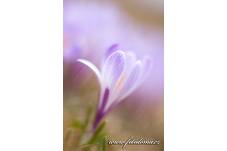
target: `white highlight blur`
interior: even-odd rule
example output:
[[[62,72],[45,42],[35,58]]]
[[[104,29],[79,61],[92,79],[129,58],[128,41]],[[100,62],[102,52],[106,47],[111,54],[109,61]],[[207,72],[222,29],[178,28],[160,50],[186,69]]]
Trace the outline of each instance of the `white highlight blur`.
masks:
[[[199,0],[170,0],[165,2],[165,89],[165,151],[222,151],[227,150],[226,142],[227,130],[227,122],[226,118],[227,112],[227,67],[227,47],[226,42],[227,36],[227,22],[226,17],[227,11],[226,7],[227,3],[219,0],[215,1]]]
[[[0,128],[0,151],[62,151],[63,145],[63,100],[63,87],[62,83],[63,75],[63,47],[62,43],[63,37],[63,26],[62,15],[63,9],[62,0],[14,0],[10,1],[0,1],[0,16],[1,20],[0,27],[0,67],[1,71],[0,76],[0,117],[1,121]]]

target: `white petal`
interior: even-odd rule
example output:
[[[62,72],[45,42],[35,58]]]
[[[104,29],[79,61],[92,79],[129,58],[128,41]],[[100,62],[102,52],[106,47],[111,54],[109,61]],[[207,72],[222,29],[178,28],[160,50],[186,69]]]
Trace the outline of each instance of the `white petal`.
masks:
[[[123,100],[123,99],[129,95],[138,87],[140,83],[140,79],[142,75],[142,65],[141,61],[135,61],[137,62],[133,64],[131,70],[124,70],[128,72],[126,72],[122,73],[121,77],[120,77],[115,86],[113,90],[112,89],[112,94],[110,94],[110,96],[109,100],[106,105],[105,110],[106,111],[114,104],[116,104]],[[123,81],[122,79],[123,77]]]
[[[122,51],[116,51],[110,55],[105,61],[102,70],[102,76],[104,79],[105,86],[106,86],[111,90],[113,86],[119,78],[124,69],[125,63],[125,53]]]
[[[132,68],[132,70],[128,74],[126,79],[125,80],[123,88],[120,93],[119,96],[120,97],[116,100],[120,101],[122,100],[129,95],[139,86],[141,82],[142,72],[143,67],[141,61],[137,61]]]
[[[152,68],[152,61],[150,57],[149,56],[145,56],[142,61],[143,67],[143,69],[141,81],[144,81],[147,77],[148,79],[148,76]]]
[[[124,91],[124,86],[128,76],[129,76],[130,73],[136,62],[136,57],[134,53],[130,52],[123,52],[125,55],[125,63],[124,68],[119,77],[115,81],[112,86],[111,91],[111,93],[109,97],[109,100],[106,106],[105,110],[109,110],[107,109],[112,106],[112,105],[116,103],[115,101],[119,101],[119,99],[123,92],[121,91]]]
[[[95,74],[97,77],[101,87],[102,84],[102,80],[101,75],[99,70],[94,64],[87,60],[83,59],[78,59],[77,61],[85,65],[91,69]]]

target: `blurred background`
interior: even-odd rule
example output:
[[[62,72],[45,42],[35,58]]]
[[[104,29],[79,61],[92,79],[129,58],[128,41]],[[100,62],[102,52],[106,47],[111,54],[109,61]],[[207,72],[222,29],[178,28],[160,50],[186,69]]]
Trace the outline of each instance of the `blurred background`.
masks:
[[[126,150],[153,151],[160,151],[164,150],[164,121],[163,117],[164,105],[164,83],[163,75],[164,27],[164,5],[163,0],[106,0],[64,0],[64,91],[64,138],[67,137],[67,142],[64,141],[64,151],[79,150],[75,147],[81,130],[71,128],[73,120],[83,121],[88,107],[93,108],[94,114],[99,98],[100,87],[94,74],[86,68],[74,61],[79,58],[85,58],[93,62],[99,67],[102,61],[106,50],[113,44],[118,44],[120,49],[134,52],[140,59],[145,55],[149,55],[152,59],[152,69],[149,76],[143,84],[132,94],[128,97],[110,113],[106,117],[107,124],[105,129],[108,137],[114,140],[126,140],[131,137],[136,138],[154,138],[160,140],[160,145],[127,145]],[[121,146],[107,146],[107,150],[120,150]],[[68,131],[74,132],[68,136]]]

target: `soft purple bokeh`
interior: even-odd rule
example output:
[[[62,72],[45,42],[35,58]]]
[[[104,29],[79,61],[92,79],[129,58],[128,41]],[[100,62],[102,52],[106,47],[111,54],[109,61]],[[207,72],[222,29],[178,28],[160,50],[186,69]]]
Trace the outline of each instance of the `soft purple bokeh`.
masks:
[[[98,65],[102,62],[103,58],[105,58],[106,50],[112,51],[117,47],[123,50],[130,51],[134,51],[135,54],[141,58],[147,55],[151,56],[152,60],[153,67],[148,79],[143,84],[138,92],[139,96],[141,96],[141,101],[146,101],[155,100],[163,96],[163,33],[152,27],[144,26],[140,25],[137,23],[133,22],[130,18],[125,15],[121,9],[113,4],[103,2],[98,4],[91,2],[80,2],[64,1],[64,37],[67,37],[67,49],[64,48],[64,54],[66,54],[64,60],[68,58],[73,58],[72,60],[78,57],[86,58]]]

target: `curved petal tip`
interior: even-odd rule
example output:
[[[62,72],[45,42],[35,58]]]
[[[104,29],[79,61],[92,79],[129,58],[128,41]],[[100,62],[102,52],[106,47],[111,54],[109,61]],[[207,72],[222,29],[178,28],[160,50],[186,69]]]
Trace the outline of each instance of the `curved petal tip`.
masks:
[[[87,66],[88,67],[94,72],[98,79],[101,86],[101,80],[102,82],[101,77],[101,75],[99,69],[91,62],[87,60],[83,59],[78,59],[77,62],[79,62]]]

